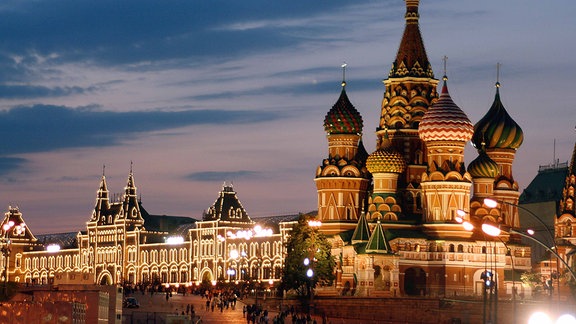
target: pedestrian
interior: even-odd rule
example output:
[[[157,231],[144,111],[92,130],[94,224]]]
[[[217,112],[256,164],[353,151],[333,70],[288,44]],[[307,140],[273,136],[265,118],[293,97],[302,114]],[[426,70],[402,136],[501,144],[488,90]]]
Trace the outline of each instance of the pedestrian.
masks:
[[[246,310],[246,305],[244,305],[242,311],[243,309],[243,318],[246,317],[246,313],[247,309]]]

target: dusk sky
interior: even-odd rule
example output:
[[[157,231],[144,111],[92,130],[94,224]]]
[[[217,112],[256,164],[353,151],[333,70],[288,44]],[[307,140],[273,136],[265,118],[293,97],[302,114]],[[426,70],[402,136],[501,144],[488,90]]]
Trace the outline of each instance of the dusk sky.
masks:
[[[46,0],[2,0],[0,12],[0,211],[6,212],[9,205],[18,206],[33,234],[84,230],[93,208],[103,166],[111,194],[123,192],[131,164],[144,207],[151,213],[201,218],[203,211],[212,205],[224,182],[231,182],[251,218],[316,210],[315,169],[329,153],[323,126],[324,116],[339,97],[342,76],[341,63],[346,62],[347,95],[364,118],[364,144],[373,153],[384,85],[380,82],[386,78],[399,45],[404,26],[405,2],[400,0],[318,1],[250,1]],[[548,1],[536,0],[482,1],[420,0],[420,26],[428,56],[438,80],[443,76],[443,55],[448,57],[447,70],[450,95],[474,124],[487,112],[495,96],[496,64],[500,63],[501,98],[508,112],[524,130],[524,141],[515,158],[514,175],[522,191],[536,174],[539,165],[568,161],[575,142],[576,2],[567,0]],[[466,151],[468,163],[477,156],[471,144]]]

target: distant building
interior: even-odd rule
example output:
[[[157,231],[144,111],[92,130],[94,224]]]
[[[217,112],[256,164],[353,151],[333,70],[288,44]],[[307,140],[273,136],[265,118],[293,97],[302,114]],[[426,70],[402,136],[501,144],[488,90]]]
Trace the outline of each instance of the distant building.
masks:
[[[558,248],[558,253],[572,269],[576,269],[576,193],[576,142],[573,153],[565,179],[564,186],[562,190],[562,198],[560,201],[555,220],[555,237]],[[566,268],[564,264],[560,262],[560,273],[563,273]]]
[[[522,193],[519,202],[521,209],[519,210],[522,227],[528,229],[533,229],[535,232],[534,236],[550,246],[554,246],[554,228],[557,211],[562,198],[562,194],[565,184],[568,171],[568,162],[562,163],[557,162],[553,164],[539,166],[538,173]],[[529,240],[524,239],[523,242],[531,246],[532,250],[532,262],[535,263],[545,260],[550,261],[550,253],[542,246]]]
[[[191,218],[148,215],[138,200],[134,177],[130,171],[124,193],[118,201],[110,201],[104,174],[97,192],[96,203],[85,230],[74,234],[59,234],[40,236],[41,240],[34,236],[17,207],[10,207],[1,225],[12,225],[1,233],[9,242],[10,252],[4,255],[1,264],[10,281],[29,284],[44,284],[95,283],[103,285],[131,284],[183,286],[197,285],[202,282],[255,280],[271,286],[280,281],[284,250],[283,244],[292,223],[284,218],[285,222],[274,230],[257,225],[247,214],[231,185],[225,184],[213,205],[204,214],[201,222]],[[148,222],[158,227],[171,230],[165,231],[146,226]]]

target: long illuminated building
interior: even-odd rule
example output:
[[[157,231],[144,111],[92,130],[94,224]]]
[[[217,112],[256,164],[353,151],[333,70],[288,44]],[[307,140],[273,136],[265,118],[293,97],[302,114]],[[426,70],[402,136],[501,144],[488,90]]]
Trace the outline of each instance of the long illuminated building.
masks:
[[[152,223],[155,219],[144,210],[138,199],[133,173],[130,172],[124,193],[119,201],[111,201],[104,174],[97,192],[95,207],[85,230],[73,235],[46,235],[42,241],[34,236],[17,207],[10,207],[2,223],[2,235],[5,239],[4,243],[11,251],[2,256],[2,270],[8,265],[8,279],[15,282],[36,284],[57,283],[74,283],[78,282],[104,284],[152,284],[189,285],[203,282],[255,280],[272,285],[280,280],[283,261],[283,240],[292,222],[285,222],[274,232],[256,224],[247,214],[231,185],[225,184],[213,205],[204,214],[201,222],[190,218],[163,217],[163,223],[173,223],[178,219],[182,224],[167,231],[147,229],[145,218]]]

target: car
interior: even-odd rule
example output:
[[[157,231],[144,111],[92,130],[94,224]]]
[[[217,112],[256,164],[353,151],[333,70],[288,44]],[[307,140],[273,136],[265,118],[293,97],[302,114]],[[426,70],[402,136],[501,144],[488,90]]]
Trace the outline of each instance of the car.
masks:
[[[123,307],[126,308],[139,308],[139,304],[136,298],[132,297],[128,297],[124,299],[123,303]]]

